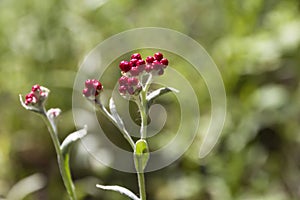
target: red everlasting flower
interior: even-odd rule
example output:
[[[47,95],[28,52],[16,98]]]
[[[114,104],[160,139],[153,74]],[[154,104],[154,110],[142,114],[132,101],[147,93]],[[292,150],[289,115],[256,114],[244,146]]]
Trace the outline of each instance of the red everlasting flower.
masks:
[[[164,58],[160,60],[161,64],[165,65],[166,67],[168,64],[168,59]]]
[[[146,62],[143,60],[141,59],[137,61],[136,64],[137,66],[144,65]]]
[[[25,102],[24,102],[26,106],[32,106],[41,108],[41,107],[46,100],[48,96],[49,92],[49,90],[48,89],[37,84],[35,85],[33,85],[31,90],[25,97]]]
[[[32,91],[26,95],[25,98],[25,104],[28,105],[32,103],[34,104],[37,103],[37,99],[33,92]]]
[[[120,69],[124,72],[126,72],[130,71],[130,70],[132,66],[128,61],[121,61],[119,65]]]
[[[155,60],[156,60],[160,61],[163,57],[163,54],[159,52],[155,53],[154,56]]]
[[[143,85],[149,77],[160,75],[164,74],[164,69],[169,65],[168,59],[164,58],[162,53],[158,52],[151,56],[146,57],[146,60],[143,60],[141,54],[137,53],[132,54],[129,61],[124,60],[120,62],[119,66],[122,72],[122,76],[119,80],[119,91],[121,95],[129,99],[131,95],[136,95],[141,89]],[[87,90],[83,93],[88,95],[91,93]],[[151,74],[153,76],[148,76]]]
[[[131,59],[129,63],[130,63],[131,67],[135,67],[137,65],[138,59],[132,58],[134,59]]]
[[[85,87],[82,92],[85,97],[89,97],[94,98],[99,95],[102,90],[103,90],[103,86],[102,85],[98,80],[94,79],[89,79],[85,81]]]
[[[154,57],[150,56],[149,55],[146,59],[146,62],[149,63],[153,63],[154,59],[155,61]]]
[[[140,60],[141,59],[141,55],[139,53],[135,53],[131,55],[131,59],[135,59]]]
[[[33,85],[32,88],[32,92],[34,92],[38,90],[40,90],[40,85],[36,84],[37,85]]]

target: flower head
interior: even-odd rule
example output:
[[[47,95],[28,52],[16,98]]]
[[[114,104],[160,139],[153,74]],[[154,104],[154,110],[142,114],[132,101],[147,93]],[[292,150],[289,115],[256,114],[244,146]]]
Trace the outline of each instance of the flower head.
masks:
[[[132,54],[129,61],[124,60],[120,62],[119,66],[122,72],[122,76],[119,80],[119,92],[123,97],[128,98],[133,95],[137,95],[143,86],[151,81],[152,76],[158,76],[163,74],[165,69],[169,63],[167,59],[163,57],[163,53],[157,52],[153,56],[149,56],[143,61],[141,54],[137,53]]]
[[[48,97],[49,91],[48,89],[37,84],[33,86],[31,92],[26,95],[25,98],[25,103],[27,106],[29,105],[42,104],[46,101],[47,97]]]
[[[85,81],[85,88],[83,90],[83,94],[84,96],[93,100],[95,100],[96,97],[100,94],[103,89],[103,86],[102,85],[98,80],[94,79],[89,79]]]
[[[21,94],[20,96],[20,100],[24,108],[25,107],[27,109],[39,112],[44,112],[44,105],[48,97],[50,91],[49,89],[44,87],[37,84],[35,85],[33,85],[31,90],[25,97],[25,101],[24,103]]]
[[[143,60],[141,55],[139,53],[135,53],[131,55],[131,59],[128,61],[124,60],[120,62],[119,66],[121,70],[123,75],[130,77],[130,76],[137,77],[139,76],[139,78],[142,76],[151,74],[152,75],[161,75],[164,73],[164,69],[169,65],[168,59],[164,58],[162,53],[158,52],[151,56],[146,57],[146,60]]]

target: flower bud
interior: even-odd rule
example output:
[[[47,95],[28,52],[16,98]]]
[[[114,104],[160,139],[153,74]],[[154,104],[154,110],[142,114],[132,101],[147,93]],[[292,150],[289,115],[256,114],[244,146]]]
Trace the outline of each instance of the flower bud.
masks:
[[[91,100],[95,100],[98,95],[100,94],[103,89],[103,88],[102,84],[97,80],[95,79],[89,79],[85,81],[85,87],[82,92],[84,96],[91,99]]]
[[[44,105],[48,97],[48,95],[50,91],[49,89],[44,87],[37,84],[33,86],[30,92],[25,96],[25,101],[24,103],[21,94],[20,96],[20,100],[23,106],[24,107],[29,110],[31,110],[42,113],[45,111]]]

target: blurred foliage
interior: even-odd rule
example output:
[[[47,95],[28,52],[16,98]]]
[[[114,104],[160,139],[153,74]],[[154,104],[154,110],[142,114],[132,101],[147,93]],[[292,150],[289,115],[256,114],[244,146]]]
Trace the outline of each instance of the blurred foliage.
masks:
[[[49,1],[31,0],[0,0],[0,6],[0,150],[0,195],[6,196],[10,188],[20,180],[35,173],[43,173],[47,178],[47,183],[45,188],[26,197],[26,200],[49,199],[65,199],[65,191],[59,173],[50,137],[44,125],[39,117],[24,110],[18,102],[18,93],[25,94],[33,84],[38,83],[52,89],[47,107],[60,107],[64,111],[59,126],[62,138],[74,130],[71,107],[73,81],[79,65],[90,50],[103,40],[122,31],[137,27],[152,26],[170,28],[188,35],[203,45],[216,63],[223,77],[227,94],[228,111],[224,129],[218,143],[211,154],[203,159],[198,159],[198,152],[201,141],[201,134],[184,156],[167,168],[146,174],[148,199],[179,200],[185,199],[194,200],[217,200],[221,199],[252,200],[256,199],[273,200],[300,199],[300,84],[300,4],[298,0],[253,0],[249,1],[237,0],[228,1],[222,0],[187,0],[145,1],[129,0],[76,0],[72,1],[56,0]],[[89,156],[81,145],[77,145],[71,159],[73,173],[81,199],[125,199],[118,194],[100,191],[94,187],[96,183],[127,185],[132,191],[137,191],[136,176],[116,171],[101,165]],[[210,116],[210,101],[204,85],[197,89],[201,111],[201,123],[205,126]],[[173,121],[177,115],[169,115],[165,132],[172,132]],[[169,133],[152,142],[154,147],[160,146],[159,142],[168,139]],[[186,65],[184,61],[179,61],[173,66],[184,71]],[[107,129],[115,130],[109,122],[99,116]],[[203,80],[198,80],[191,74],[186,74],[195,83],[204,84]],[[117,78],[118,70],[116,66],[114,80],[107,79],[107,86]],[[112,136],[112,140],[119,144],[124,139]],[[170,96],[162,99],[162,103],[169,102]],[[167,105],[166,110],[171,111],[172,105]]]

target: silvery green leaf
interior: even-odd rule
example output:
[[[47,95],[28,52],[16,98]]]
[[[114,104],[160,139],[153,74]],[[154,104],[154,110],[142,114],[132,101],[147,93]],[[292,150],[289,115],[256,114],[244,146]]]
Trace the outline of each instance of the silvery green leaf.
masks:
[[[133,200],[140,200],[135,194],[126,188],[119,186],[106,186],[97,184],[96,187],[104,190],[108,190],[115,191],[127,196]]]
[[[125,129],[124,124],[116,109],[116,106],[112,97],[110,99],[109,105],[110,111],[114,119],[119,127],[119,128],[124,129],[124,127]]]
[[[62,144],[61,145],[61,149],[63,154],[64,154],[68,153],[72,145],[73,144],[80,139],[84,137],[87,133],[87,127],[85,124],[84,128],[72,133],[66,137]]]
[[[148,106],[150,106],[156,98],[160,96],[169,92],[174,92],[178,93],[179,91],[173,88],[169,87],[163,87],[165,88],[160,88],[154,91],[147,95],[146,99],[148,103]]]
[[[12,187],[7,195],[7,200],[17,200],[24,199],[27,195],[43,188],[46,184],[46,178],[44,175],[40,174],[33,174],[23,179],[18,182]]]

